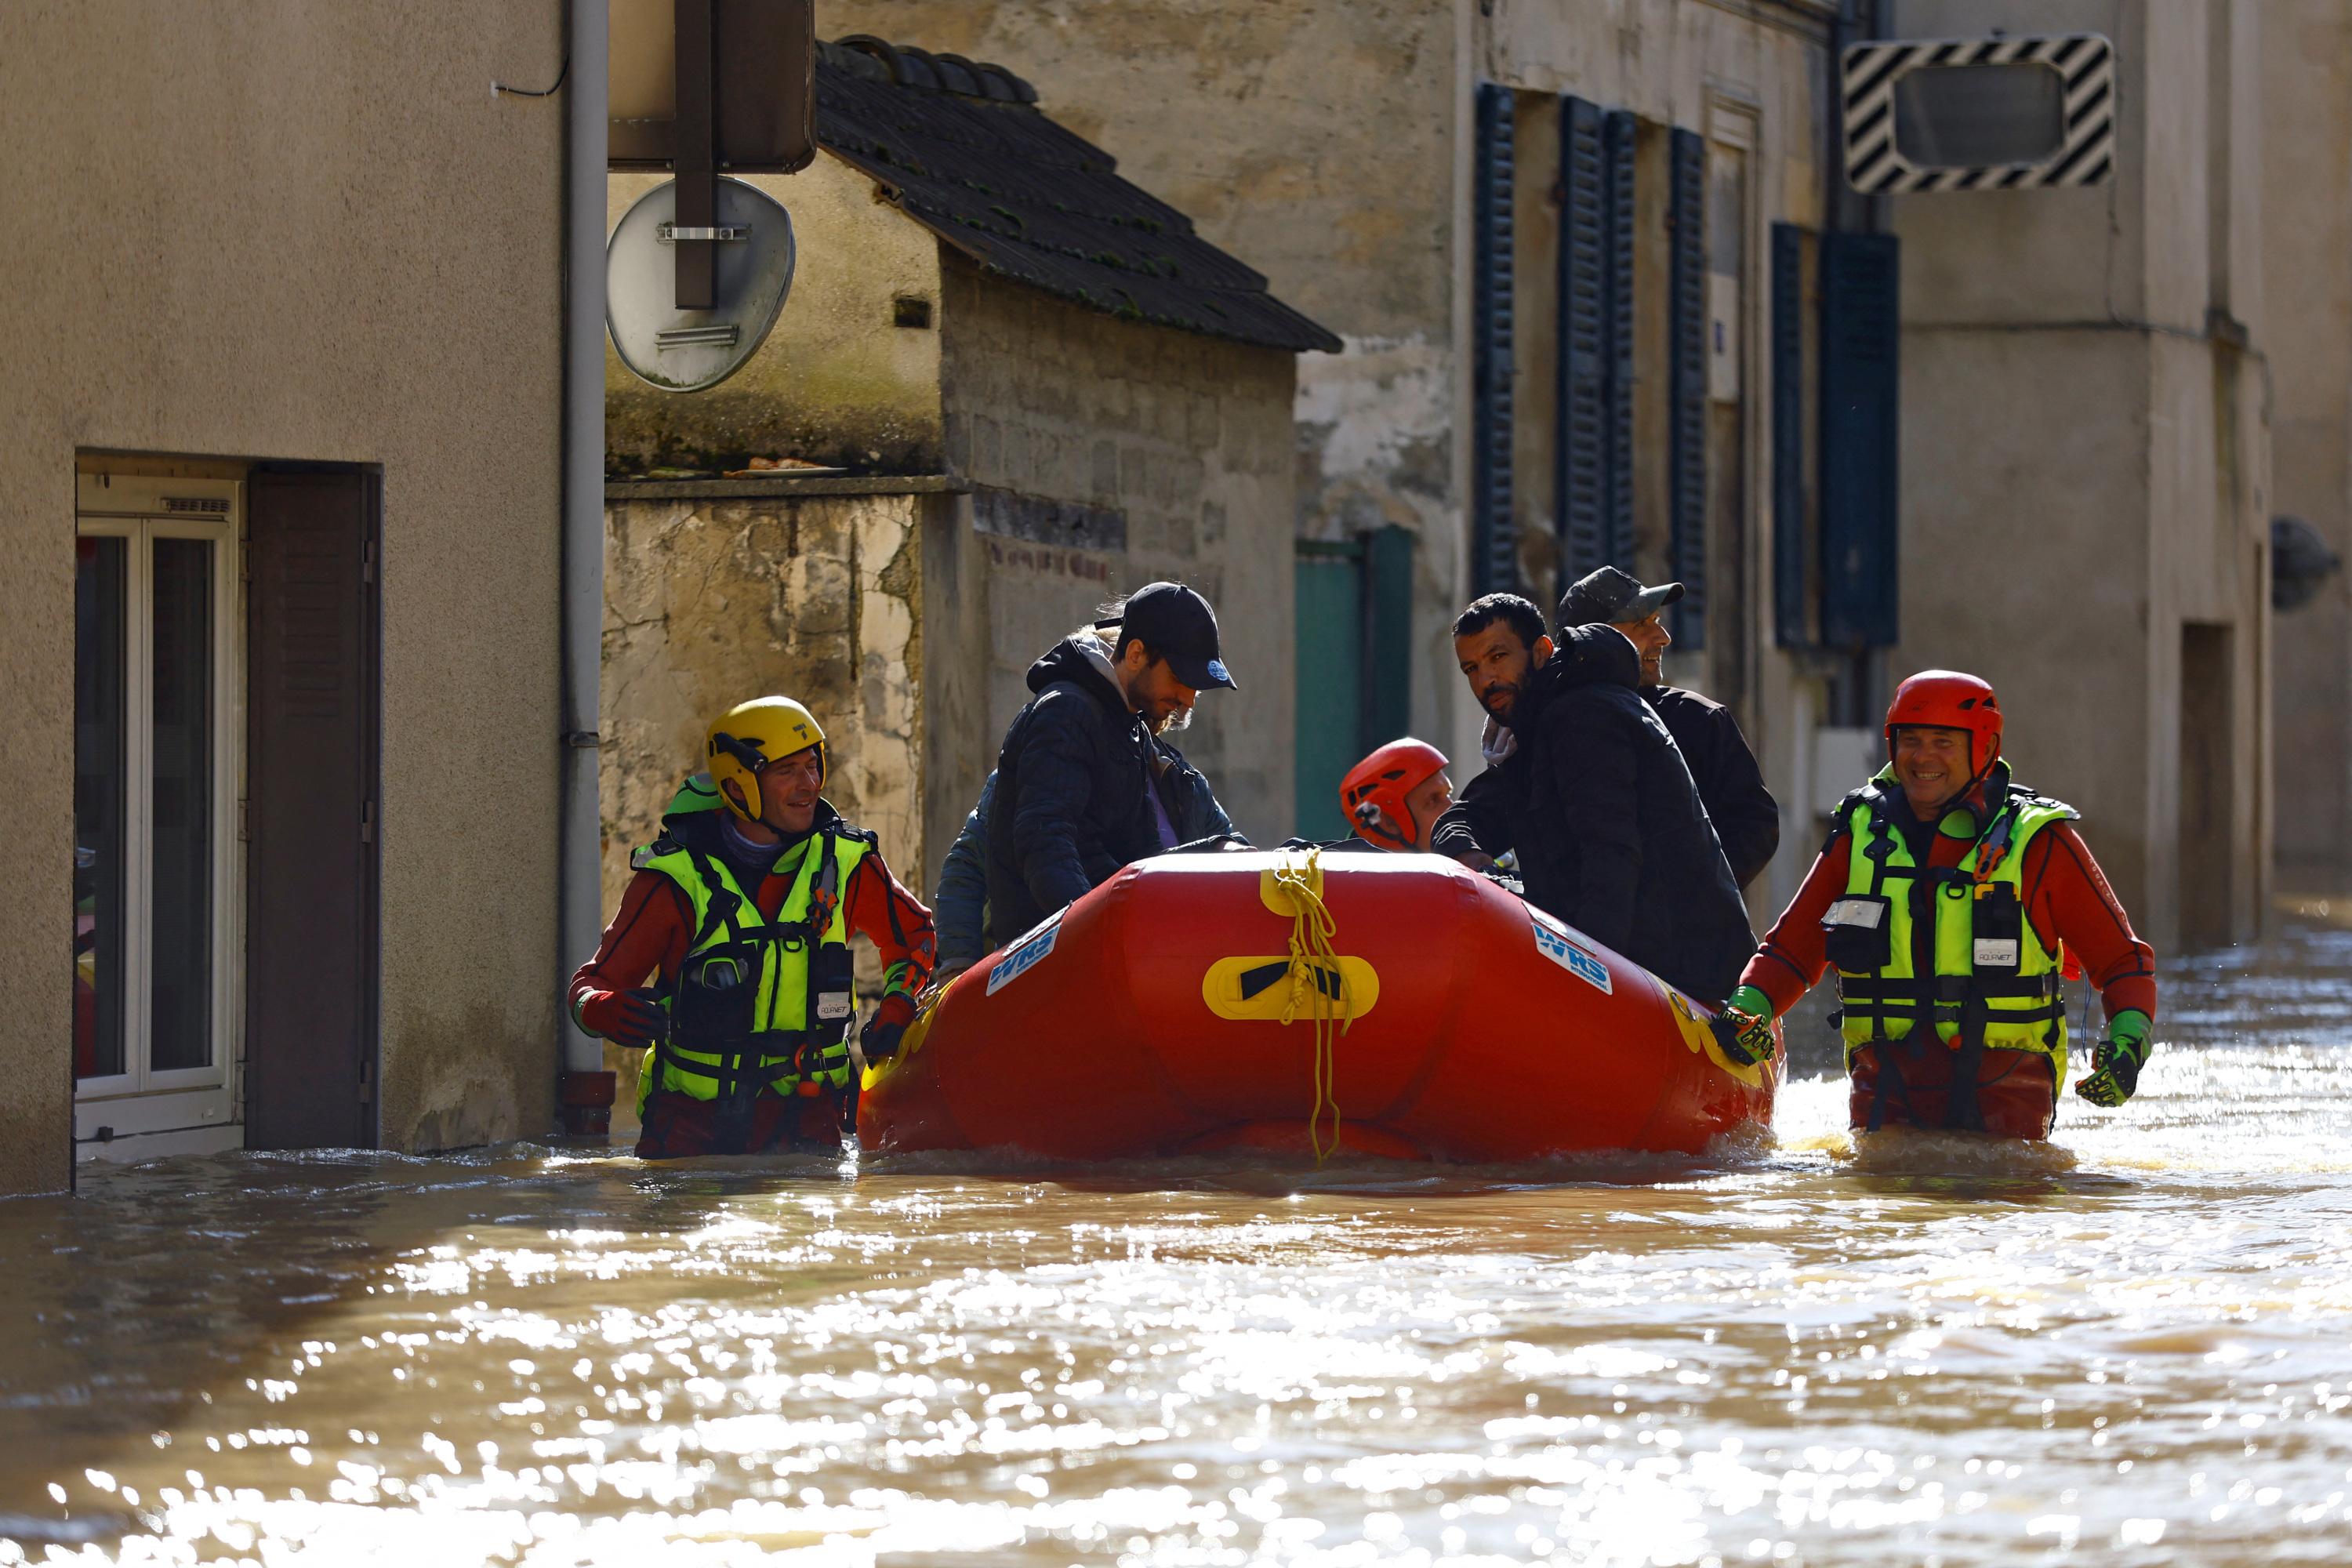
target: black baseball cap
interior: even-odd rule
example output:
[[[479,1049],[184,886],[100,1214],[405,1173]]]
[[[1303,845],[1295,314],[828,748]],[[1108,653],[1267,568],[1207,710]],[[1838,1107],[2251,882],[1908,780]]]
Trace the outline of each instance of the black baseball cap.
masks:
[[[1615,566],[1602,566],[1577,581],[1567,590],[1558,607],[1558,623],[1562,629],[1598,624],[1627,624],[1642,620],[1685,596],[1685,585],[1676,581],[1651,588]]]
[[[1196,690],[1221,688],[1237,689],[1237,684],[1221,660],[1218,625],[1212,606],[1202,595],[1182,584],[1163,581],[1149,584],[1126,598],[1119,617],[1096,623],[1097,630],[1115,633],[1119,641],[1139,638],[1153,652],[1165,659],[1179,680]]]

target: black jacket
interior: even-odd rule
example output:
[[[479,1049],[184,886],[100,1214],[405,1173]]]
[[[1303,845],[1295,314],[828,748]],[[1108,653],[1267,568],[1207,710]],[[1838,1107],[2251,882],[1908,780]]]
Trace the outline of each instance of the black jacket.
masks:
[[[1553,658],[1529,680],[1514,714],[1515,752],[1476,777],[1438,823],[1433,842],[1441,854],[1515,849],[1528,900],[1704,1002],[1717,1004],[1732,990],[1755,942],[1737,886],[1685,762],[1664,724],[1637,692],[1639,657],[1620,632],[1598,626],[1565,631]]]
[[[1149,790],[1156,772],[1163,803],[1181,841],[1186,824],[1223,817],[1204,779],[1171,747],[1159,746],[1114,683],[1108,660],[1066,638],[1032,666],[1026,679],[1034,696],[1012,723],[1001,750],[986,825],[987,944],[999,947],[1134,862],[1163,848]]]
[[[1765,785],[1758,763],[1729,709],[1696,693],[1667,685],[1641,688],[1641,695],[1661,717],[1681,751],[1738,886],[1745,890],[1769,863],[1780,841],[1780,823],[1777,803]]]

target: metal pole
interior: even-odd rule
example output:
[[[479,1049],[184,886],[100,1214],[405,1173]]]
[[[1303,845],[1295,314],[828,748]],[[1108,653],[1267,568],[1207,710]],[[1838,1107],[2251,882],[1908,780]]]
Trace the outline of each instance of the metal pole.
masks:
[[[603,1042],[577,1028],[563,995],[572,970],[593,952],[601,932],[601,827],[598,746],[604,535],[604,399],[608,83],[608,0],[570,0],[570,91],[567,111],[564,225],[563,422],[561,553],[561,696],[557,975],[562,1059],[558,1096],[565,1132],[600,1133],[607,1130],[614,1080],[603,1068]]]

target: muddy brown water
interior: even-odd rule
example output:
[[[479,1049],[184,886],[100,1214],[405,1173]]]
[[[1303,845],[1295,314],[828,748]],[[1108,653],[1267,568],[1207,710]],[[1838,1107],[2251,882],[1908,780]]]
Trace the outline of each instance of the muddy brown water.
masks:
[[[672,1168],[523,1145],[461,1158],[256,1155],[165,1163],[90,1177],[79,1196],[0,1203],[0,1288],[12,1349],[0,1362],[0,1561],[468,1564],[836,1563],[2328,1563],[2352,1549],[2352,932],[2305,924],[2263,947],[2174,966],[2158,1055],[2137,1100],[2118,1115],[2069,1103],[2054,1146],[2025,1152],[1932,1138],[1855,1150],[1832,1083],[1790,1085],[1771,1139],[1697,1163],[1621,1162],[1503,1173],[1168,1163],[1085,1173],[730,1161]]]

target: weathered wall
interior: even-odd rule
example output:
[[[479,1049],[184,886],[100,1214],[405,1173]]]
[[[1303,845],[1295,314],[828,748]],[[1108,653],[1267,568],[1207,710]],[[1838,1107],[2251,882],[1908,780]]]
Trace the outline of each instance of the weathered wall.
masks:
[[[2084,807],[2088,837],[2144,933],[2168,943],[2186,929],[2231,935],[2253,929],[2266,902],[2269,857],[2267,522],[2271,503],[2257,179],[2262,124],[2255,71],[2261,8],[2245,0],[2203,5],[1901,0],[1895,37],[1980,36],[1988,29],[2105,32],[2118,47],[2117,178],[2085,189],[1895,197],[1892,223],[1903,240],[1903,644],[1890,658],[1891,675],[1934,664],[1972,668],[2002,686],[2011,752],[2024,778]],[[2189,624],[2230,628],[2229,732],[2215,747],[2184,730],[2182,643]],[[2192,828],[2184,757],[2201,752],[2227,771],[2228,822]],[[2222,887],[2200,899],[2196,867],[2218,863]]]
[[[1290,748],[1262,743],[1292,733],[1293,355],[1106,316],[995,279],[951,255],[945,268],[942,342],[949,468],[978,485],[1123,513],[1127,539],[1122,553],[1069,548],[1053,540],[995,531],[980,540],[980,585],[991,635],[985,710],[935,714],[934,722],[963,725],[988,753],[1028,693],[1022,679],[1032,661],[1105,602],[1160,577],[1190,581],[1217,607],[1224,656],[1241,689],[1205,693],[1179,744],[1206,775],[1243,831],[1257,838],[1286,833],[1293,806]]]
[[[1296,488],[1299,531],[1331,538],[1391,522],[1418,531],[1413,722],[1425,734],[1450,725],[1457,680],[1444,628],[1457,607],[1466,549],[1455,445],[1464,373],[1455,355],[1456,201],[1465,65],[1456,14],[1475,8],[1437,0],[1094,0],[1079,10],[1002,0],[827,0],[821,25],[829,37],[857,32],[997,62],[1030,79],[1055,119],[1117,155],[1123,174],[1192,216],[1200,233],[1266,275],[1272,291],[1343,338],[1345,353],[1297,356]],[[1289,615],[1287,565],[1278,611]]]
[[[0,324],[0,837],[16,867],[0,905],[0,1192],[63,1185],[69,1154],[69,999],[59,933],[70,899],[75,452],[82,448],[383,465],[383,1141],[391,1147],[535,1132],[551,1121],[555,859],[543,811],[483,809],[487,780],[504,800],[551,799],[554,784],[562,100],[493,99],[485,82],[551,80],[562,58],[562,7],[551,0],[489,8],[442,0],[392,9],[294,1],[227,8],[97,0],[73,8],[12,10],[0,58],[0,145],[8,148],[8,221],[0,226],[0,269],[11,290]],[[496,867],[494,899],[452,867]]]
[[[617,908],[632,849],[655,836],[660,815],[685,775],[702,768],[701,742],[713,717],[743,699],[776,691],[805,702],[826,731],[832,769],[824,794],[853,824],[877,831],[887,864],[919,893],[925,862],[921,596],[925,519],[947,510],[944,494],[888,489],[888,481],[808,481],[731,486],[732,495],[712,498],[709,485],[615,485],[607,492],[606,588],[601,705],[604,909]],[[606,1047],[608,1064],[623,1074],[622,1107],[633,1106],[638,1053]]]
[[[2274,400],[2273,428],[2275,510],[2310,521],[2342,560],[2352,561],[2352,11],[2332,0],[2275,0],[2265,8],[2263,44],[2263,259],[2267,296],[2291,311],[2292,331],[2272,334],[2266,345]],[[2277,756],[2277,851],[2283,875],[2334,885],[2352,868],[2352,577],[2340,572],[2326,583],[2315,601],[2275,618],[2275,709],[2278,731],[2293,740]]]
[[[929,232],[876,199],[874,184],[822,152],[811,165],[794,175],[746,177],[789,209],[794,230],[797,260],[791,292],[768,340],[733,376],[710,390],[687,395],[664,392],[630,374],[606,342],[608,464],[614,472],[640,472],[653,465],[709,469],[738,466],[749,456],[796,457],[858,470],[911,473],[939,472],[941,455],[937,321],[938,247]],[[666,175],[614,174],[609,177],[608,228]],[[919,300],[932,307],[933,327],[895,326],[897,301]]]

